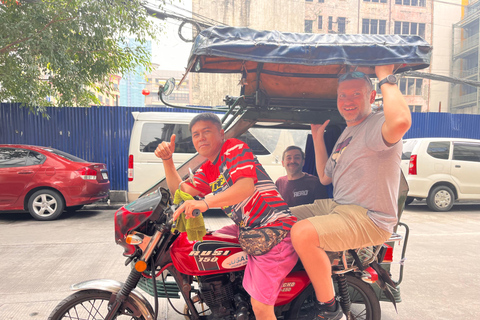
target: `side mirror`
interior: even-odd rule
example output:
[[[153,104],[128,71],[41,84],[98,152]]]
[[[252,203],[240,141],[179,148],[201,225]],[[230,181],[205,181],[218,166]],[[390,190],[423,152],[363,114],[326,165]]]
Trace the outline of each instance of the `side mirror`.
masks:
[[[166,96],[170,95],[173,91],[175,88],[175,79],[172,77],[167,80],[164,86],[159,88],[159,95],[160,93]]]

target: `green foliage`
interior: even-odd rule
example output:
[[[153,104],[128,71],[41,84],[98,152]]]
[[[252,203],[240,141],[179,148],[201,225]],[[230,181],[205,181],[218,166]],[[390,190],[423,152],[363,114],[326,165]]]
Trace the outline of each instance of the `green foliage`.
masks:
[[[140,64],[150,69],[150,55],[142,46],[150,39],[155,39],[160,30],[148,16],[142,5],[142,0],[3,0],[0,3],[0,101],[5,101],[21,103],[35,112],[42,112],[46,106],[87,106],[98,101],[89,88],[94,88],[99,92],[108,93],[112,84],[109,80],[109,75],[122,75],[133,71]],[[125,45],[127,39],[134,37],[139,47],[129,47]],[[46,97],[54,97],[54,103],[48,101]]]

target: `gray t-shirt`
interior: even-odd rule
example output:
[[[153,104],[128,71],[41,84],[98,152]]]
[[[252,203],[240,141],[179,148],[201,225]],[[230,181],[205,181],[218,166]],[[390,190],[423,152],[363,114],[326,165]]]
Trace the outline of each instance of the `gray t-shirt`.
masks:
[[[326,175],[332,178],[334,190],[334,201],[340,204],[355,204],[368,209],[368,215],[377,226],[391,233],[397,222],[397,202],[400,178],[400,166],[402,147],[401,141],[391,146],[387,145],[382,136],[381,129],[385,119],[383,112],[370,114],[365,120],[358,125],[346,128],[339,138],[326,165],[325,171]]]

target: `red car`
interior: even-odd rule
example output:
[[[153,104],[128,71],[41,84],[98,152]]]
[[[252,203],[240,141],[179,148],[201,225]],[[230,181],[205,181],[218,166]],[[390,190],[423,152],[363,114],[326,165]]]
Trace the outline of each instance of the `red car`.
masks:
[[[27,210],[36,220],[52,220],[58,218],[64,210],[75,211],[86,205],[108,197],[110,183],[105,163],[91,163],[62,151],[47,147],[19,145],[0,144],[0,211]]]

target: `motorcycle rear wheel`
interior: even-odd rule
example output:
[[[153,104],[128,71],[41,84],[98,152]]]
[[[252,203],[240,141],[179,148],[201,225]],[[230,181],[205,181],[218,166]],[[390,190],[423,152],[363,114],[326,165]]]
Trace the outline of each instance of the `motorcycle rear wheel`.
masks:
[[[371,286],[360,279],[350,275],[345,275],[352,303],[350,309],[350,314],[346,319],[353,320],[381,320],[381,311],[378,299],[374,291]],[[311,320],[314,316],[313,309],[314,305],[315,293],[312,285],[309,286],[292,304],[284,319],[289,320],[299,319],[300,320]]]
[[[72,294],[59,303],[47,320],[104,320],[108,312],[108,306],[112,293],[107,291],[95,290],[85,290]],[[143,316],[135,317],[134,314],[135,303],[129,298],[126,303],[127,307],[119,311],[122,313],[116,317],[116,320],[145,320]]]

